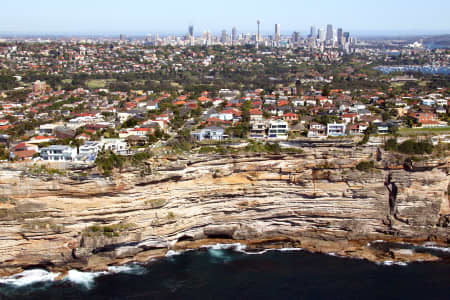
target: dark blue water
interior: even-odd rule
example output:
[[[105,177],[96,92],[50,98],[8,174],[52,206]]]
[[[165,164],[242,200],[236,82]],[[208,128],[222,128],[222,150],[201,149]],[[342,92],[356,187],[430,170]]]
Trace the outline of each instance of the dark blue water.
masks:
[[[386,74],[388,74],[394,72],[414,72],[428,74],[433,74],[450,75],[450,66],[434,66],[436,67],[431,66],[411,65],[409,66],[379,66],[374,68]]]
[[[44,284],[40,283],[19,288],[0,286],[0,299],[7,299],[384,299],[450,299],[450,264],[444,262],[434,263],[416,263],[405,266],[391,266],[379,265],[362,260],[350,259],[310,253],[305,251],[282,252],[278,251],[270,251],[260,255],[249,255],[229,250],[215,250],[209,249],[189,252],[150,263],[143,268],[138,268],[137,274],[123,273],[98,277],[90,288],[68,281]]]

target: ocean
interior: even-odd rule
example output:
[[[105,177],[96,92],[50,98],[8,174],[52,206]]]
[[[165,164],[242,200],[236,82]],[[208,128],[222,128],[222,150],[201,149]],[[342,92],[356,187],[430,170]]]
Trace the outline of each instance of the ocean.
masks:
[[[133,264],[126,266],[110,268],[109,272],[85,273],[73,270],[61,281],[53,281],[56,275],[42,270],[30,270],[20,276],[0,279],[0,299],[384,299],[450,299],[450,265],[449,261],[397,264],[391,262],[375,263],[364,260],[338,257],[334,255],[316,254],[298,249],[287,249],[247,253],[238,246],[219,246],[180,253],[171,251],[167,257],[143,265]]]

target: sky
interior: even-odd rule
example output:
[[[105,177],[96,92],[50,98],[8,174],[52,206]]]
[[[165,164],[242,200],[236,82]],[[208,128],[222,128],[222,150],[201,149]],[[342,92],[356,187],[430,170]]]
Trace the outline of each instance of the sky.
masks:
[[[162,1],[142,0],[1,0],[0,11],[0,34],[11,33],[81,33],[85,34],[120,33],[128,34],[165,33],[185,33],[189,25],[194,25],[196,35],[206,30],[216,33],[224,29],[231,33],[231,27],[236,26],[239,32],[256,32],[256,19],[261,19],[261,32],[272,33],[277,22],[281,25],[281,32],[286,34],[297,31],[305,35],[312,24],[319,28],[331,24],[347,31],[372,34],[383,33],[401,33],[405,34],[426,33],[450,33],[450,0],[305,0],[224,0],[220,1],[192,0],[168,0]]]

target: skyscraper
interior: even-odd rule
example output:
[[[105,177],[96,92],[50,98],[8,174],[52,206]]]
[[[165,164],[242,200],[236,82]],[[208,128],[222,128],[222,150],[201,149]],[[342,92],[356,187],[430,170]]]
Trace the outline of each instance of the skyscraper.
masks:
[[[257,23],[257,28],[256,44],[256,48],[258,49],[259,47],[260,31],[260,21],[258,18]]]
[[[194,26],[192,25],[190,25],[188,29],[188,32],[191,37],[195,36],[194,35]]]
[[[223,44],[227,43],[228,39],[228,35],[226,30],[223,30],[221,36],[221,43]]]
[[[237,40],[237,31],[236,27],[233,27],[232,30],[232,44],[234,45]]]
[[[292,42],[294,43],[298,43],[300,39],[300,35],[299,32],[293,32],[292,37]]]
[[[344,39],[344,43],[348,43],[350,39],[350,34],[349,32],[345,32],[343,33]]]
[[[318,33],[318,39],[322,42],[326,40],[326,33],[325,29],[321,28],[319,28]]]
[[[317,38],[315,37],[317,37],[316,26],[312,25],[314,26],[311,26],[310,30],[310,34],[309,37]]]
[[[333,25],[329,24],[327,26],[326,36],[326,40],[328,41],[332,41],[333,39]]]
[[[344,35],[343,37],[343,32],[342,28],[338,28],[337,33],[337,35],[338,45],[341,46],[345,43],[343,41]]]
[[[275,24],[275,41],[278,42],[280,41],[280,24]]]

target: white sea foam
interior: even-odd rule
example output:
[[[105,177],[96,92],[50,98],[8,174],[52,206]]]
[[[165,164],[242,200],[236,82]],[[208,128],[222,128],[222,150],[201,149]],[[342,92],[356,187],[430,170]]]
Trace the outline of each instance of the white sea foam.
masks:
[[[301,248],[272,248],[266,249],[259,251],[251,251],[247,250],[247,246],[239,243],[226,244],[222,244],[218,243],[220,244],[202,246],[201,248],[205,248],[211,250],[233,250],[237,252],[239,252],[250,255],[259,255],[264,254],[270,251],[290,252],[291,251],[301,251],[305,249]],[[220,254],[213,252],[213,256],[218,255]]]
[[[242,251],[246,249],[246,245],[245,245],[238,243],[227,244],[223,244],[217,243],[219,244],[212,245],[208,245],[201,247],[215,250],[226,250],[231,249],[237,251]]]
[[[35,283],[40,282],[54,281],[61,273],[52,273],[45,270],[39,269],[35,269],[33,270],[27,270],[17,274],[4,278],[0,278],[0,283],[5,284],[11,285],[19,287],[30,285]]]
[[[302,251],[305,249],[301,248],[283,248],[279,249],[274,249],[274,250],[283,252],[294,251]]]
[[[101,272],[83,272],[76,270],[70,270],[63,280],[65,281],[69,281],[84,287],[88,289],[92,287],[96,278],[103,275],[107,275],[109,273],[105,271]]]
[[[108,272],[116,274],[118,273],[122,273],[136,275],[142,275],[146,273],[147,273],[147,269],[139,264],[134,263],[132,264],[120,266],[112,266],[108,267]]]
[[[165,255],[166,257],[170,257],[182,254],[182,252],[177,251],[173,250],[169,250]]]
[[[239,251],[239,252],[249,255],[261,255],[267,253],[269,251],[274,250],[276,249],[264,249],[266,250],[256,251],[243,251],[245,250]]]
[[[407,266],[408,264],[404,262],[396,262],[388,260],[387,261],[381,262],[377,262],[378,265],[392,266],[396,265],[397,266]]]
[[[419,246],[426,249],[436,250],[444,252],[450,252],[450,248],[447,247],[437,246],[430,244],[424,244],[423,246]]]

